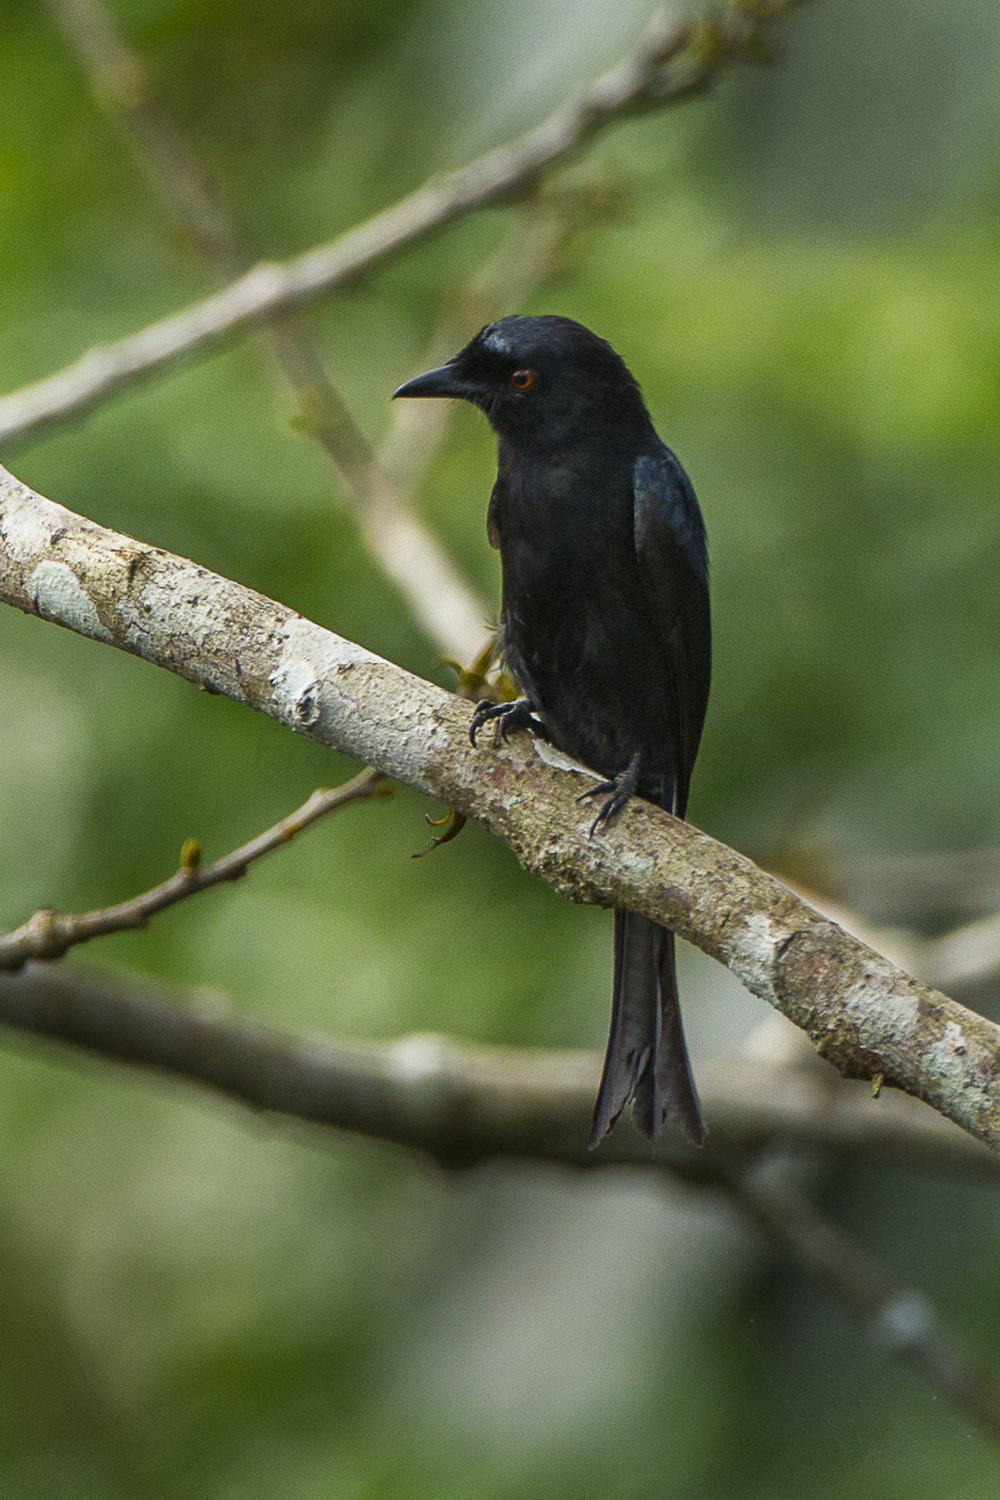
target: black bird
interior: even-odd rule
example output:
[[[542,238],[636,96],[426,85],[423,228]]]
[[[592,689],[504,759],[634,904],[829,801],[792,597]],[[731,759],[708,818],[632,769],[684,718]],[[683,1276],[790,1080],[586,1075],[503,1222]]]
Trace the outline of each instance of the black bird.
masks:
[[[509,703],[482,702],[473,715],[470,736],[492,719],[504,737],[514,728],[530,728],[607,778],[584,796],[606,796],[591,831],[615,815],[636,792],[683,818],[706,710],[710,676],[710,625],[707,553],[703,519],[691,484],[677,457],[659,440],[635,379],[609,344],[575,321],[559,316],[515,317],[489,324],[446,364],[402,385],[396,397],[455,397],[483,409],[499,438],[498,477],[489,503],[487,531],[502,560],[501,650],[525,697]],[[609,1040],[594,1116],[591,1146],[598,1144],[630,1102],[638,1129],[652,1137],[667,1119],[680,1125],[696,1144],[705,1136],[679,1014],[673,933],[634,913],[616,910],[613,1007]]]

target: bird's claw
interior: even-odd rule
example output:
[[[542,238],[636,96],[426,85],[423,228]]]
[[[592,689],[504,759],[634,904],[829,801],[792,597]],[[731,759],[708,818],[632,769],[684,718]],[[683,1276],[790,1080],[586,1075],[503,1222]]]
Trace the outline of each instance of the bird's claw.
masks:
[[[469,731],[470,742],[476,747],[478,731],[488,722],[494,721],[496,726],[496,741],[508,742],[510,734],[516,730],[527,729],[542,738],[549,738],[545,726],[533,713],[530,702],[524,698],[498,703],[489,699],[484,699],[477,703],[470,722]]]
[[[640,761],[637,755],[621,775],[601,781],[578,796],[577,801],[580,802],[604,795],[608,797],[600,808],[589,829],[589,837],[593,837],[596,831],[616,817],[636,793],[638,789]]]

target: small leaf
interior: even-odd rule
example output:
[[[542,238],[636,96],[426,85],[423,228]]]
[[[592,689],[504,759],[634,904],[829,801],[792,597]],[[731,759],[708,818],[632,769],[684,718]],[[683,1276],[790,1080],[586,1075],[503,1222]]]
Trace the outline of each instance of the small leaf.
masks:
[[[727,39],[722,29],[717,22],[709,18],[702,18],[694,23],[691,30],[689,46],[699,64],[706,70],[713,70],[725,59],[727,52]]]
[[[453,840],[463,829],[467,821],[466,817],[450,808],[443,817],[439,819],[425,818],[431,828],[443,827],[445,832],[433,838],[430,844],[423,849],[415,852],[410,857],[414,859],[420,859]]]
[[[183,843],[180,853],[180,869],[186,875],[193,875],[197,873],[202,861],[202,849],[200,844],[196,839],[188,838]]]

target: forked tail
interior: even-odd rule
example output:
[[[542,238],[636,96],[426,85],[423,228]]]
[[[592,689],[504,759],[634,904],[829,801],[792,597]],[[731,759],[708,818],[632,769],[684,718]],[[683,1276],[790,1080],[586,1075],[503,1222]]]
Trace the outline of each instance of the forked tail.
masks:
[[[685,1044],[677,992],[674,934],[648,919],[621,909],[615,912],[614,947],[614,985],[611,1027],[589,1144],[594,1148],[614,1125],[627,1105],[632,1101],[634,1122],[643,1134],[652,1138],[667,1120],[679,1125],[694,1144],[701,1145],[705,1132]]]

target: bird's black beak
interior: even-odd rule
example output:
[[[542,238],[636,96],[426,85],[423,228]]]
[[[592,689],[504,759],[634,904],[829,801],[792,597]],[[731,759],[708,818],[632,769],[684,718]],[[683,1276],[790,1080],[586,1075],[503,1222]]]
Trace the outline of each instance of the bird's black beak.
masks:
[[[470,399],[474,394],[472,386],[463,375],[459,366],[453,361],[418,376],[403,384],[394,392],[393,399],[416,397],[447,397],[459,399]]]

